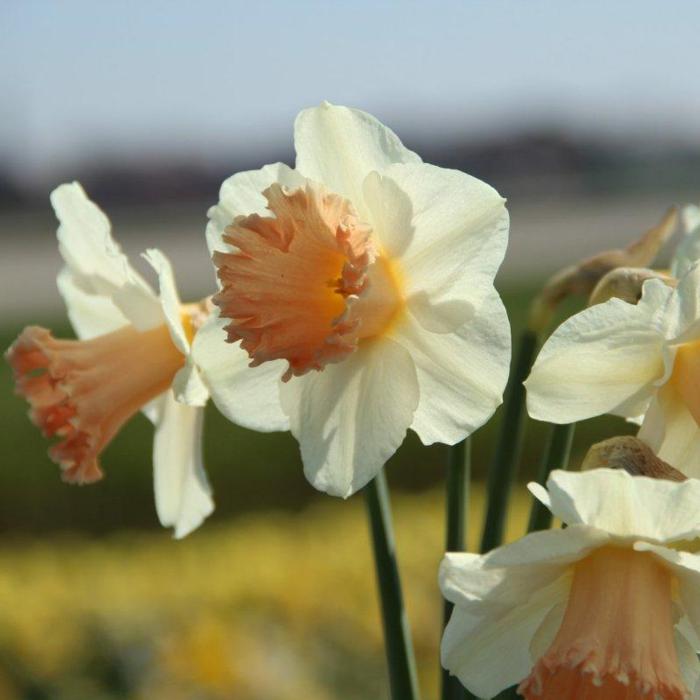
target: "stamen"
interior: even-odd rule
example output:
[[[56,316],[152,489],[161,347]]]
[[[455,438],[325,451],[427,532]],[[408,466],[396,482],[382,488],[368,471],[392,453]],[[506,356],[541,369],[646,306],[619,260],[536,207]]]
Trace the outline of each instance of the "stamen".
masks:
[[[674,640],[671,587],[672,575],[652,555],[627,549],[607,547],[596,551],[577,565],[567,608],[560,628],[550,648],[536,664],[531,674],[520,685],[518,692],[529,700],[685,700],[689,694],[682,680]]]
[[[379,256],[371,240],[371,229],[359,220],[350,202],[318,185],[308,182],[305,187],[289,191],[276,184],[264,191],[272,217],[254,215],[238,218],[226,230],[224,241],[236,248],[234,252],[213,254],[222,288],[212,301],[221,308],[221,315],[231,321],[227,328],[229,342],[239,341],[251,358],[251,367],[274,359],[286,359],[290,364],[284,380],[314,370],[320,370],[330,362],[339,362],[355,350],[360,339],[381,333],[393,317],[400,302],[394,275],[387,261]]]
[[[184,365],[184,357],[173,344],[167,326],[163,325],[142,333],[128,326],[109,334],[85,341],[56,340],[46,328],[27,327],[5,354],[14,372],[17,393],[24,396],[30,404],[30,417],[46,437],[58,436],[62,440],[50,447],[49,456],[61,466],[63,480],[74,483],[91,483],[103,477],[97,458],[125,422],[144,405],[169,387],[175,374]]]

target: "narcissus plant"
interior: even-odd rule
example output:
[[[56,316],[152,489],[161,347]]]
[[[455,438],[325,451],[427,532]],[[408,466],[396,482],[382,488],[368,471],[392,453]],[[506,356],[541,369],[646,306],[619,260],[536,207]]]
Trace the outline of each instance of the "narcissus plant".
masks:
[[[509,221],[504,199],[490,186],[467,174],[426,164],[379,121],[364,112],[326,104],[301,112],[295,125],[296,169],[278,163],[232,176],[222,185],[219,204],[211,209],[207,235],[221,288],[213,299],[219,311],[196,335],[193,352],[219,409],[236,423],[260,430],[290,429],[300,443],[307,478],[319,489],[345,498],[370,481],[399,446],[411,427],[425,444],[457,442],[481,426],[500,404],[510,361],[510,335],[506,313],[493,283],[506,249]]]
[[[489,698],[515,683],[526,700],[614,700],[630,698],[681,700],[689,698],[697,683],[700,667],[696,652],[700,630],[700,556],[687,550],[700,535],[700,480],[677,482],[632,475],[620,470],[596,469],[580,473],[552,472],[546,488],[531,484],[532,493],[569,527],[533,533],[484,555],[448,553],[441,566],[440,583],[444,596],[456,606],[442,640],[442,663],[476,696]]]
[[[156,293],[131,265],[111,235],[110,221],[76,183],[60,185],[50,196],[59,221],[58,242],[65,265],[57,280],[78,340],[55,339],[49,330],[35,326],[26,327],[5,355],[14,371],[17,392],[29,401],[31,419],[47,437],[59,438],[49,451],[50,457],[60,465],[64,481],[86,485],[103,477],[99,456],[125,423],[141,409],[155,424],[153,459],[156,508],[162,525],[172,527],[179,538],[196,528],[214,509],[211,492],[203,467],[201,449],[203,409],[209,394],[190,355],[191,343],[208,313],[208,303],[181,304],[169,261],[159,250],[151,249],[144,256],[158,274],[160,291]]]

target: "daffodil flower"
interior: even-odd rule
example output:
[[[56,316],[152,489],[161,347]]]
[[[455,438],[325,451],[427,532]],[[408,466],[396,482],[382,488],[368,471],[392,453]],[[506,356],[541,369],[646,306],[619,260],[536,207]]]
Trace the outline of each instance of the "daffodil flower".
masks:
[[[295,123],[296,169],[278,163],[232,176],[222,184],[219,204],[210,210],[207,236],[221,287],[213,299],[220,312],[196,336],[193,352],[219,409],[236,423],[258,430],[290,429],[300,443],[307,478],[319,489],[345,498],[370,481],[401,443],[411,427],[425,443],[455,443],[482,425],[500,404],[510,359],[510,336],[506,312],[492,284],[507,245],[508,217],[503,200],[493,188],[467,174],[422,163],[420,157],[403,146],[395,134],[366,112],[326,104],[301,112]]]
[[[689,699],[700,672],[700,663],[695,653],[700,632],[700,556],[684,550],[684,545],[700,536],[700,480],[675,482],[630,475],[620,470],[598,469],[580,473],[552,472],[545,488],[531,483],[531,492],[569,527],[534,533],[482,556],[463,553],[447,553],[440,570],[440,583],[444,596],[456,606],[442,640],[442,663],[479,697],[491,698],[508,686],[519,683],[519,693],[529,700],[608,700],[627,698]]]
[[[201,442],[203,407],[209,395],[190,354],[191,342],[208,311],[205,304],[181,305],[170,264],[161,252],[152,248],[144,256],[158,274],[160,294],[156,294],[131,265],[111,235],[111,226],[105,214],[88,198],[78,183],[60,185],[50,197],[59,221],[58,242],[65,265],[58,278],[58,286],[67,307],[69,317],[79,340],[59,340],[43,327],[27,326],[5,355],[14,370],[17,392],[28,399],[31,419],[47,437],[61,438],[49,450],[50,457],[60,465],[64,481],[86,485],[103,477],[98,457],[129,417],[141,409],[155,425],[153,458],[156,505],[161,524],[173,527],[178,538],[195,529],[213,510],[211,491],[202,465]]]
[[[635,305],[614,298],[578,313],[563,323],[545,343],[526,382],[528,411],[533,418],[556,423],[569,423],[608,413],[630,418],[644,416],[639,435],[664,460],[688,476],[700,476],[700,294],[700,266],[695,265],[679,281],[674,290],[656,278],[645,281],[641,300]]]

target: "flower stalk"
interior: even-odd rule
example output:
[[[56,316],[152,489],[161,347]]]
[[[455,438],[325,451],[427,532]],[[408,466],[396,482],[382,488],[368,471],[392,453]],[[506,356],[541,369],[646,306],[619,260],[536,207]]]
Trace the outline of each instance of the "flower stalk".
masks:
[[[549,475],[552,470],[567,469],[575,430],[575,423],[552,425],[546,449],[540,466],[540,470],[536,480],[542,485],[546,484]],[[535,500],[531,509],[527,532],[547,529],[551,526],[552,518],[551,511],[539,501]]]
[[[471,444],[468,438],[448,448],[446,488],[446,551],[466,551],[466,530],[471,468]],[[475,697],[464,688],[457,677],[451,675],[444,667],[441,676],[442,687],[441,696],[442,700],[471,700]],[[453,604],[446,600],[444,606],[443,630],[446,627],[453,610]]]
[[[404,607],[392,524],[388,489],[385,476],[382,470],[364,489],[370,525],[380,599],[386,651],[392,700],[420,700],[415,662],[410,630]]]
[[[487,509],[480,548],[482,553],[489,551],[502,543],[510,493],[522,445],[524,422],[525,389],[523,383],[530,370],[538,343],[538,333],[528,327],[523,333],[520,339],[517,356],[506,391],[504,402],[504,412],[496,451],[489,470],[487,489]]]

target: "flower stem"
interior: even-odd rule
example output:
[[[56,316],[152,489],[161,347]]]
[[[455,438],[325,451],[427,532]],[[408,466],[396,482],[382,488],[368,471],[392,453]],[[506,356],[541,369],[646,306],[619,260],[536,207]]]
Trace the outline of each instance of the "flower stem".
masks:
[[[489,470],[487,490],[487,510],[481,544],[482,554],[502,544],[509,497],[522,444],[524,418],[525,388],[523,384],[531,368],[538,341],[538,335],[533,329],[526,329],[521,336],[516,361],[507,388],[504,403],[504,411],[497,448]]]
[[[446,520],[446,552],[465,551],[466,531],[466,518],[468,505],[469,493],[471,458],[471,446],[468,438],[449,448],[447,465],[446,494],[447,511]],[[447,670],[442,669],[442,700],[471,700],[475,697],[465,689],[456,676],[451,676]],[[444,608],[443,629],[448,623],[453,607],[452,603],[445,601]]]
[[[365,487],[365,492],[373,546],[382,614],[387,659],[392,700],[419,700],[419,693],[416,670],[410,631],[403,604],[401,585],[396,556],[388,491],[385,475],[383,471]]]
[[[566,469],[568,465],[575,428],[575,423],[552,425],[546,449],[540,467],[537,482],[544,485],[552,469]],[[528,526],[528,532],[546,529],[551,526],[552,514],[548,508],[535,499],[532,506]]]

